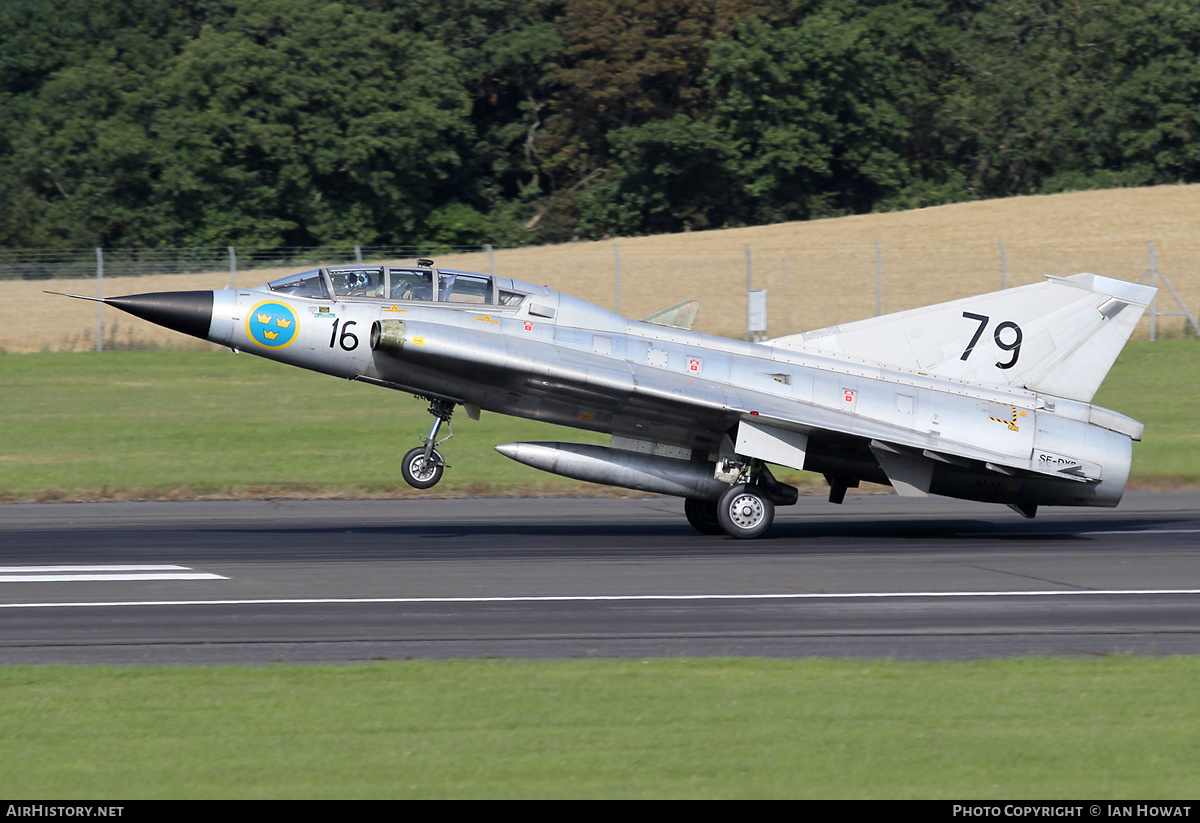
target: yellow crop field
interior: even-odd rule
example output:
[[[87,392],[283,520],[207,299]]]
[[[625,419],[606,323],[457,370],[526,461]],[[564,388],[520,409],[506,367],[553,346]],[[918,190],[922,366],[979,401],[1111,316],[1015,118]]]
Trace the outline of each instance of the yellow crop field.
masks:
[[[1151,268],[1148,243],[1153,243],[1158,265],[1193,314],[1200,310],[1200,184],[1068,193],[975,202],[908,211],[712,231],[584,242],[496,251],[495,274],[548,286],[609,308],[617,308],[617,266],[620,262],[620,312],[635,319],[689,298],[702,301],[697,330],[739,338],[746,333],[747,288],[768,290],[770,337],[871,317],[878,309],[886,313],[1037,281],[1043,274],[1068,275],[1084,271],[1135,281]],[[97,305],[44,294],[43,289],[95,295],[95,280],[4,281],[6,299],[0,302],[0,352],[87,350],[96,346]],[[105,346],[125,348],[148,345],[188,348],[208,345],[104,308]],[[229,271],[207,274],[104,278],[105,295],[226,287]],[[489,256],[479,253],[439,257],[438,266],[489,272]],[[239,286],[264,282],[297,269],[240,271]],[[1158,335],[1176,337],[1185,334],[1182,316],[1158,320]],[[1158,312],[1176,312],[1180,309],[1160,280]],[[1136,336],[1146,337],[1149,323],[1144,318]]]

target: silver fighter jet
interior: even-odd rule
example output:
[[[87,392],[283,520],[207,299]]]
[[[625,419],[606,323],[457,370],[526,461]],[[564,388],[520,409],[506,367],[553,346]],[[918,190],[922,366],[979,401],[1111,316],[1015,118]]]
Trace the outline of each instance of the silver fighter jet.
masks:
[[[1047,278],[1044,282],[754,344],[690,331],[698,304],[689,301],[637,322],[548,288],[503,278],[440,269],[424,258],[413,266],[347,266],[306,271],[250,289],[153,293],[103,299],[105,303],[151,322],[228,347],[327,374],[415,394],[427,400],[434,422],[423,443],[405,454],[400,469],[407,483],[422,490],[438,483],[445,467],[439,434],[460,404],[473,419],[485,410],[611,434],[610,447],[556,442],[505,443],[495,448],[520,463],[581,480],[683,497],[687,519],[699,532],[754,539],[770,528],[776,506],[795,503],[797,490],[774,479],[767,463],[822,473],[834,504],[862,481],[891,485],[903,496],[939,495],[1005,504],[1031,518],[1041,505],[1116,507],[1124,491],[1141,423],[1090,402],[1155,292],[1153,288],[1091,274]]]

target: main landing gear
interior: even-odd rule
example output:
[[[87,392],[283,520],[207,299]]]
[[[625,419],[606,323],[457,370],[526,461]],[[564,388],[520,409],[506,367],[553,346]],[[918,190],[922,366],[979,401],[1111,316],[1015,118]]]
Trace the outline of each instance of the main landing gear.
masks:
[[[755,485],[741,483],[733,486],[723,494],[717,504],[717,515],[721,528],[730,536],[741,539],[750,539],[759,537],[769,529],[773,521],[775,508],[773,501],[762,487]]]
[[[723,530],[718,518],[717,503],[713,501],[691,498],[686,498],[684,506],[685,516],[693,527],[702,534],[713,535],[721,534]]]
[[[777,482],[762,462],[754,461],[748,464],[737,479],[716,501],[690,497],[685,500],[684,511],[689,523],[702,534],[714,535],[723,533],[738,539],[752,539],[763,535],[772,525],[776,505],[793,505],[797,500],[797,490],[793,487]]]
[[[689,523],[700,533],[708,535],[727,534],[733,538],[748,539],[759,537],[769,529],[773,521],[775,505],[768,493],[762,487],[745,483],[732,485],[717,501],[689,498],[685,500],[684,511]]]
[[[404,480],[411,486],[418,489],[430,489],[440,481],[446,466],[445,460],[436,447],[454,435],[450,423],[455,404],[441,400],[430,400],[429,413],[436,418],[429,433],[424,439],[424,444],[413,449],[406,453],[402,462],[401,469]],[[442,423],[445,423],[449,433],[440,440],[436,439]]]

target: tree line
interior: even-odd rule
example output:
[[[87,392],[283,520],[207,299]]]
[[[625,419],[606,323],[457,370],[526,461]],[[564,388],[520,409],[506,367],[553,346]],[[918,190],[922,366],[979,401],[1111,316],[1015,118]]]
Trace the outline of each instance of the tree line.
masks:
[[[0,18],[0,246],[52,248],[224,245],[255,249],[336,244],[522,244],[733,226],[891,210],[1010,195],[1200,181],[1200,4],[1180,0],[673,0],[5,0]]]

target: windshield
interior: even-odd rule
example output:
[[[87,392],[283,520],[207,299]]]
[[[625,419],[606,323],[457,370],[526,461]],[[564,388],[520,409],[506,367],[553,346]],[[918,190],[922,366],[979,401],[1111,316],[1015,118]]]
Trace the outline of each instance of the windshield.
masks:
[[[267,287],[272,291],[293,296],[326,299],[330,297],[328,289],[320,270],[311,270],[292,275],[269,282]]]

